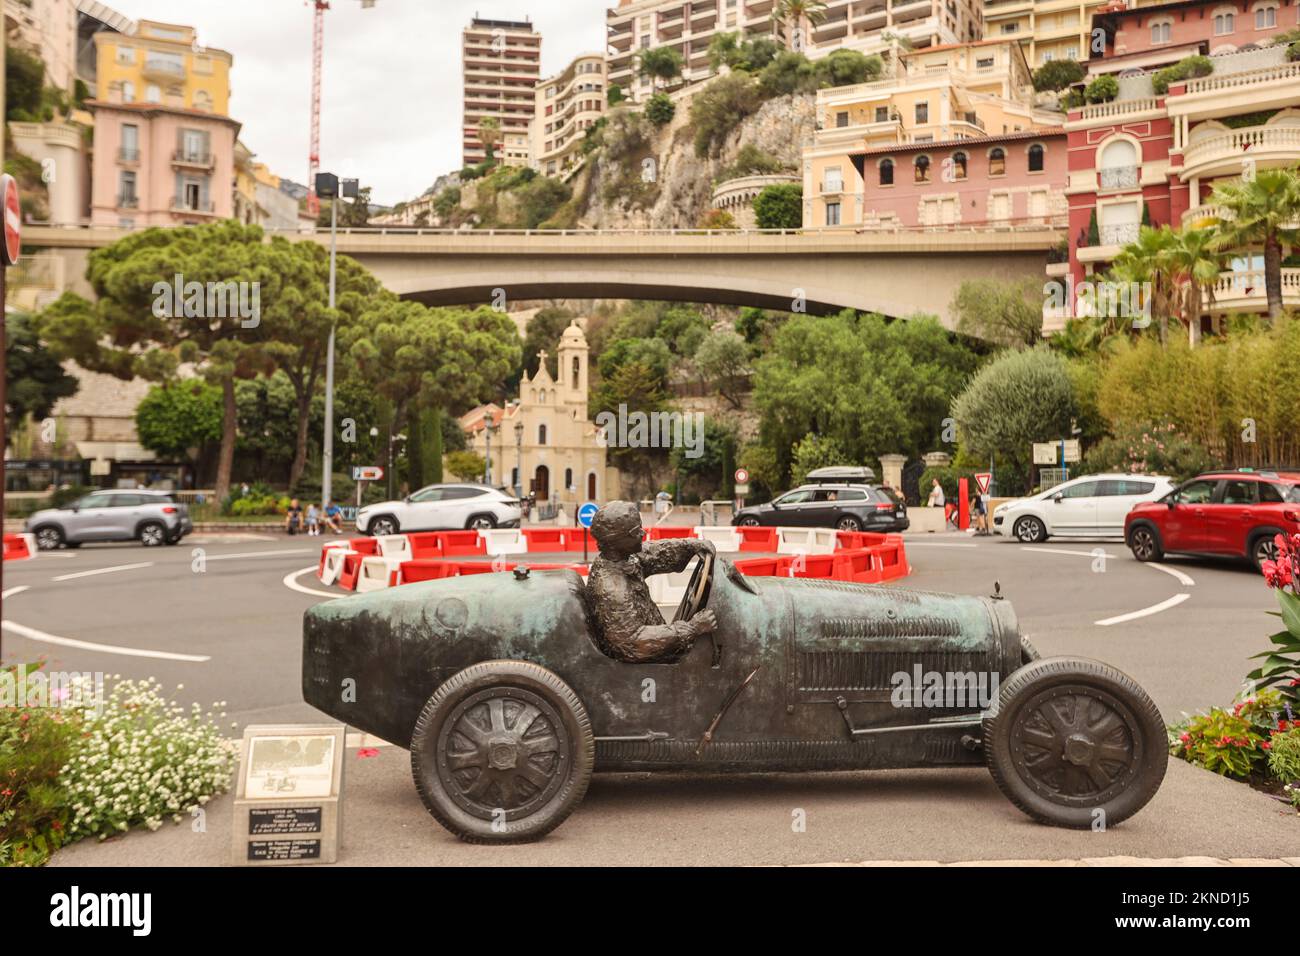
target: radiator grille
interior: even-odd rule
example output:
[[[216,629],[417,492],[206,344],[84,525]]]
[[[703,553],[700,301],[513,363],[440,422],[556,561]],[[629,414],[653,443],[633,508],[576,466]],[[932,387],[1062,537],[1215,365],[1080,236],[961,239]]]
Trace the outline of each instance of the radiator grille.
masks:
[[[828,618],[821,622],[820,633],[823,638],[951,638],[962,636],[960,622],[952,618],[930,615],[911,616],[902,618],[883,615],[854,618]]]
[[[923,672],[953,673],[984,672],[988,671],[988,654],[948,651],[918,653],[910,652],[811,651],[798,653],[797,662],[797,687],[798,691],[887,690],[894,688],[893,675],[902,672],[911,675],[918,663]]]

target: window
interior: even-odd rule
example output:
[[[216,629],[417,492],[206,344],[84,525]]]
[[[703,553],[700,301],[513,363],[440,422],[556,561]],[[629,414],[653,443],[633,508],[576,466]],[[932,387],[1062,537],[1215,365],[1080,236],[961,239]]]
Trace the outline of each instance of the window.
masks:
[[[1213,480],[1200,480],[1190,482],[1177,491],[1174,500],[1184,504],[1204,504],[1209,502],[1213,494],[1217,482]]]
[[[922,102],[915,105],[915,122],[918,124],[926,124],[929,122],[928,117],[928,102]]]
[[[1090,498],[1098,495],[1101,482],[1095,481],[1085,481],[1063,489],[1059,492],[1063,497],[1068,499],[1079,498]]]
[[[1004,24],[1000,27],[1003,34],[1013,34],[1019,31],[1019,24],[1011,23],[1013,24]]]
[[[1099,496],[1138,496],[1149,494],[1154,488],[1154,483],[1132,480],[1105,480],[1100,483]]]
[[[579,389],[580,375],[580,358],[574,355],[572,362],[572,389],[576,390]]]
[[[444,490],[440,488],[430,487],[415,492],[410,497],[412,502],[432,502],[442,500]]]
[[[992,56],[985,58],[980,58],[976,60],[976,68],[981,70],[992,69],[995,64],[995,60]]]
[[[952,159],[952,167],[955,180],[959,181],[967,179],[968,167],[968,158],[966,153],[960,151],[953,154]]]
[[[565,473],[565,482],[564,486],[566,490],[571,490],[573,486],[573,473],[571,468],[566,468]]]
[[[135,171],[124,171],[120,173],[118,207],[135,207],[138,203],[136,188],[137,180]]]
[[[540,424],[538,430],[538,445],[547,445],[547,426],[544,424]]]
[[[841,204],[837,202],[826,203],[826,226],[837,226],[841,224]]]
[[[920,155],[914,161],[914,181],[918,183],[925,183],[930,181],[930,160],[928,156]]]
[[[774,502],[774,503],[782,506],[810,501],[813,497],[813,491],[808,489],[801,489],[789,493]]]
[[[1256,8],[1255,13],[1255,28],[1258,30],[1269,29],[1277,26],[1277,7],[1269,5]]]
[[[879,106],[875,108],[875,123],[884,123],[889,121],[889,108],[886,106]]]
[[[161,102],[161,89],[155,84],[149,84],[146,88],[146,101],[150,103],[157,103]]]
[[[116,48],[116,60],[119,64],[132,65],[135,63],[135,52],[134,47],[118,45]]]
[[[196,210],[200,209],[201,203],[201,188],[199,184],[194,182],[188,182],[184,184],[183,201],[184,208],[191,210]]]
[[[123,81],[121,88],[122,90],[122,98],[123,102],[135,102],[135,89],[134,84],[130,81]]]
[[[989,176],[1001,176],[1006,174],[1006,157],[1005,150],[999,147],[995,147],[989,153]]]
[[[1284,494],[1285,490],[1275,485],[1265,482],[1259,483],[1259,500],[1263,503],[1282,503],[1285,499]]]
[[[1234,33],[1235,14],[1231,11],[1223,11],[1215,15],[1213,19],[1214,25],[1214,33],[1217,37]]]
[[[886,158],[881,161],[879,165],[879,185],[884,186],[889,186],[894,184],[894,163],[892,159]]]
[[[1041,144],[1034,144],[1029,147],[1028,154],[1028,168],[1030,172],[1042,172],[1044,169],[1045,149]]]
[[[121,128],[121,148],[124,159],[129,160],[138,159],[139,140],[138,135],[138,126],[131,124],[124,124]]]
[[[825,179],[823,185],[823,192],[830,193],[838,193],[843,191],[843,183],[841,167],[835,166],[826,168],[825,173]]]
[[[1165,20],[1152,23],[1151,28],[1151,44],[1169,43],[1171,39],[1172,21]]]
[[[1254,504],[1256,500],[1256,491],[1257,483],[1253,481],[1238,481],[1226,481],[1221,503],[1226,504]]]
[[[849,113],[846,111],[842,111],[836,113],[836,128],[846,128],[849,124]]]

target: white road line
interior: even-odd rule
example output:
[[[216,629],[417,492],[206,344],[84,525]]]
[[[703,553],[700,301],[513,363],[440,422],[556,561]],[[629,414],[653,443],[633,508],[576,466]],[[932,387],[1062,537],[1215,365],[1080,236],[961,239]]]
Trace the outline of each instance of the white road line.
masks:
[[[980,546],[969,543],[953,543],[933,542],[913,541],[906,539],[904,541],[905,547],[912,547],[916,546],[927,547],[950,548],[976,548]]]
[[[1190,593],[1182,592],[1162,602],[1140,610],[1094,622],[1097,626],[1109,626],[1156,614],[1180,604],[1190,598]]]
[[[95,569],[55,576],[50,580],[57,582],[116,572],[121,571],[152,567],[155,562],[143,562],[139,563]]]
[[[1161,564],[1152,562],[1148,562],[1148,566],[1166,573],[1174,577],[1178,580],[1185,586],[1194,586],[1195,582],[1190,576],[1183,572],[1174,568]]]
[[[292,590],[311,595],[332,598],[339,598],[346,595],[309,588],[298,583],[296,579],[300,576],[309,572],[315,572],[319,569],[317,565],[313,565],[295,572],[291,572],[283,578],[283,584]]]
[[[302,548],[298,549],[292,549],[269,551],[214,555],[205,555],[204,560],[209,562],[223,560],[277,556],[302,554],[312,552],[312,548]]]
[[[1093,558],[1098,557],[1103,557],[1107,559],[1114,559],[1118,556],[1106,552],[1104,548],[1096,549],[1102,552],[1100,555],[1092,551],[1082,551],[1061,549],[1028,547],[1022,547],[1021,550],[1033,553],[1044,553],[1074,556],[1080,556]]]
[[[0,621],[0,628],[37,642],[54,644],[114,655],[199,663],[211,660],[210,656],[190,655],[101,644],[56,636],[10,621]]]
[[[29,586],[18,586],[7,589],[0,593],[0,600],[2,600],[23,592],[29,589]]]

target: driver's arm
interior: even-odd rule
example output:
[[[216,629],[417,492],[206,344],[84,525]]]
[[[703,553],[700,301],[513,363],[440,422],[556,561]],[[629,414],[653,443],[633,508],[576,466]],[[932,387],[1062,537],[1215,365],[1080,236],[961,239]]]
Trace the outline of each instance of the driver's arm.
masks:
[[[645,544],[642,551],[635,556],[640,563],[643,575],[649,575],[683,571],[695,555],[711,554],[715,553],[715,546],[710,542],[693,539],[672,539]]]

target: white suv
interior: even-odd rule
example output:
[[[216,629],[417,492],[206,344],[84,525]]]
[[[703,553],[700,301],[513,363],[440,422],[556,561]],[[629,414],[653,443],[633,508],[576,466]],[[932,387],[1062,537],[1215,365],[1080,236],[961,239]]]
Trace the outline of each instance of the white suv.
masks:
[[[518,499],[484,485],[464,484],[442,484],[425,487],[398,501],[389,501],[363,507],[357,512],[356,527],[361,533],[377,536],[413,531],[505,528],[518,527],[521,519],[521,511]]]
[[[1173,482],[1168,477],[1114,473],[1084,476],[1067,481],[1037,495],[999,505],[993,513],[993,528],[996,533],[1028,543],[1042,542],[1049,537],[1123,538],[1126,515],[1136,503],[1158,500],[1173,489]]]

